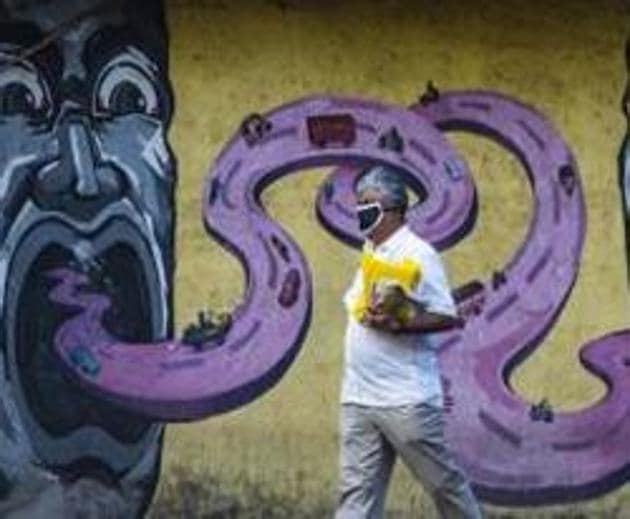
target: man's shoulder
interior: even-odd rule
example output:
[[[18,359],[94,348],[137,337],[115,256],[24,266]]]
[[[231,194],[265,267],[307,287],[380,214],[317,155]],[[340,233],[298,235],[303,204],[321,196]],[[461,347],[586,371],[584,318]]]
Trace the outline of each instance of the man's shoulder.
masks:
[[[432,244],[417,234],[408,227],[405,228],[405,240],[404,245],[405,253],[409,254],[417,258],[435,258],[439,257],[438,251],[434,248]]]

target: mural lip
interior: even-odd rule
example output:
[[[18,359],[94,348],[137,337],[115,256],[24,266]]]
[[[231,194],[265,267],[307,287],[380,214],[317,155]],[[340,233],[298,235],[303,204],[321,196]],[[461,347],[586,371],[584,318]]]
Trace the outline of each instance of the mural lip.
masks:
[[[30,199],[25,203],[3,241],[0,250],[0,314],[2,314],[6,297],[6,281],[9,277],[9,268],[11,259],[19,248],[23,246],[23,237],[39,227],[54,222],[61,229],[70,232],[81,240],[88,240],[92,237],[96,237],[115,221],[124,222],[139,235],[141,241],[132,240],[131,245],[137,249],[140,244],[146,246],[148,255],[154,258],[151,267],[155,270],[160,289],[160,302],[161,314],[159,336],[164,336],[168,330],[166,326],[168,309],[167,300],[167,281],[164,262],[164,256],[157,241],[152,221],[149,215],[139,213],[135,205],[126,198],[118,202],[110,204],[94,218],[87,222],[78,221],[61,212],[40,210]],[[72,240],[68,240],[68,248],[72,248]]]
[[[20,414],[27,427],[35,453],[48,464],[55,466],[63,466],[71,463],[79,457],[89,456],[108,460],[109,466],[115,471],[123,471],[135,464],[161,431],[161,426],[147,422],[148,428],[134,442],[127,444],[116,439],[110,433],[94,424],[83,423],[65,436],[57,437],[51,436],[33,414],[28,405],[15,349],[19,340],[14,329],[6,328],[6,323],[15,323],[19,312],[18,299],[29,276],[33,275],[34,262],[53,245],[57,245],[75,257],[85,255],[98,256],[117,244],[129,247],[135,254],[146,284],[148,310],[150,317],[149,332],[152,341],[164,336],[168,311],[161,276],[161,255],[155,256],[151,236],[146,230],[146,226],[140,228],[138,215],[122,207],[112,208],[105,217],[84,225],[77,225],[60,214],[52,215],[38,211],[37,208],[29,207],[30,215],[23,218],[23,223],[17,225],[19,239],[8,251],[5,244],[4,253],[10,253],[0,263],[3,267],[0,273],[4,307],[3,317],[5,324],[6,350],[10,378],[15,380],[14,398]],[[77,443],[87,447],[77,455],[77,449],[68,449],[63,446]]]

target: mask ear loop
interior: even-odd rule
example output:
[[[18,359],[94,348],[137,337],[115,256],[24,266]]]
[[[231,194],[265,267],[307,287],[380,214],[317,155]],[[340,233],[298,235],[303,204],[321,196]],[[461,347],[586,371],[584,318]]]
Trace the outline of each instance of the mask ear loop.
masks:
[[[384,211],[384,209],[381,203],[382,202],[377,201],[373,201],[375,202],[369,202],[361,204],[357,204],[356,208],[356,212],[358,212],[362,210],[369,209],[375,207],[377,207]]]
[[[379,209],[379,214],[375,221],[367,228],[361,230],[362,234],[366,235],[368,234],[379,225],[383,218],[385,210],[382,205],[378,200],[374,202],[367,203],[365,204],[361,204],[357,206],[357,213],[362,210],[367,210],[375,207]]]

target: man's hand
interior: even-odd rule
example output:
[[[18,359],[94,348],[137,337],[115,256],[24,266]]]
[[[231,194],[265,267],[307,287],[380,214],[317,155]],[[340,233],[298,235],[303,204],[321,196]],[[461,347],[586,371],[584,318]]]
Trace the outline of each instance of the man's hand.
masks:
[[[382,331],[399,334],[402,333],[426,333],[446,331],[458,328],[464,327],[464,320],[459,317],[454,317],[430,313],[423,310],[418,312],[409,322],[403,323],[378,307],[370,307],[365,312],[361,321],[362,324]]]
[[[368,308],[365,312],[360,322],[366,326],[368,326],[383,331],[393,333],[397,333],[401,331],[403,327],[402,323],[387,313],[377,308]]]

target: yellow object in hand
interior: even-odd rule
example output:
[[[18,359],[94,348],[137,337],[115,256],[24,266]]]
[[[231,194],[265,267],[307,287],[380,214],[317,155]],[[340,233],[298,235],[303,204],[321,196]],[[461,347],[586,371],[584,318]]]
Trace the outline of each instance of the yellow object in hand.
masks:
[[[366,310],[376,304],[383,310],[399,320],[403,323],[413,316],[415,309],[403,296],[408,296],[421,279],[421,273],[419,265],[411,259],[404,259],[398,262],[391,262],[378,257],[372,253],[364,252],[361,261],[361,267],[363,285],[361,294],[353,304],[351,310],[352,314],[357,320],[361,320]]]

